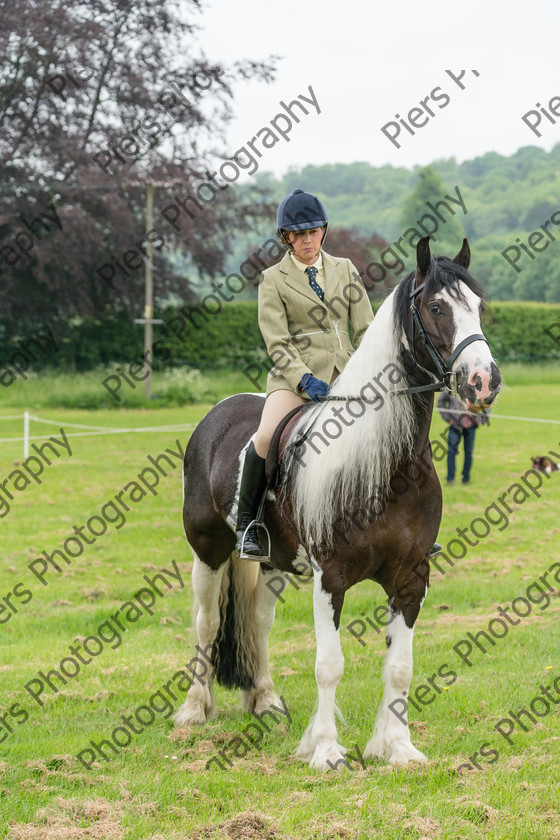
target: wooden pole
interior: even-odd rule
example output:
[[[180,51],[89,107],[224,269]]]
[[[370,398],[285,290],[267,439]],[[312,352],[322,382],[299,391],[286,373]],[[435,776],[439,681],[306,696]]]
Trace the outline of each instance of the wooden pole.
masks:
[[[145,303],[144,314],[145,324],[144,347],[144,356],[148,370],[148,374],[145,380],[145,394],[147,399],[151,398],[152,353],[153,335],[152,323],[153,315],[153,244],[148,238],[148,232],[152,230],[153,226],[153,209],[154,187],[153,182],[148,182],[146,193],[146,238],[147,246],[145,266]]]

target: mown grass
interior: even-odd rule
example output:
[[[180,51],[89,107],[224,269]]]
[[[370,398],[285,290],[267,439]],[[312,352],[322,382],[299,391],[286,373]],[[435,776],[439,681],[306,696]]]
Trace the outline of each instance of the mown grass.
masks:
[[[224,367],[209,371],[202,371],[192,368],[165,368],[160,371],[154,371],[152,378],[152,399],[147,399],[145,395],[145,383],[131,380],[132,386],[118,372],[118,366],[113,365],[85,372],[26,373],[27,380],[19,378],[9,387],[0,389],[0,405],[36,411],[40,408],[59,408],[96,411],[108,409],[181,407],[187,404],[205,404],[210,405],[231,394],[255,390],[252,382],[243,374],[242,370]],[[519,363],[509,363],[500,366],[503,376],[508,385],[556,384],[558,379],[558,366],[555,362],[537,366]],[[120,382],[110,377],[119,376]],[[265,376],[260,377],[264,384]]]
[[[503,531],[496,526],[452,568],[432,571],[432,585],[416,627],[413,688],[433,679],[442,689],[432,702],[411,713],[413,743],[431,759],[426,766],[390,767],[374,762],[339,773],[319,774],[291,757],[315,704],[314,637],[310,585],[286,589],[271,635],[271,660],[276,689],[286,702],[292,720],[273,726],[259,748],[236,760],[231,770],[205,769],[206,762],[236,736],[251,720],[240,711],[238,693],[216,688],[217,717],[204,727],[177,735],[163,713],[113,759],[86,771],[75,756],[92,741],[108,737],[123,715],[133,714],[192,657],[190,555],[182,534],[180,461],[152,494],[133,505],[123,528],[112,527],[61,573],[50,572],[46,588],[28,573],[27,563],[58,546],[148,465],[147,456],[186,445],[190,430],[154,430],[150,432],[71,438],[72,458],[64,454],[40,475],[43,483],[15,493],[10,512],[0,519],[3,536],[0,600],[21,580],[32,591],[33,599],[0,627],[0,717],[13,725],[0,746],[0,834],[12,840],[79,837],[174,838],[200,837],[315,838],[552,838],[560,836],[558,743],[560,739],[559,704],[524,732],[516,729],[511,746],[495,729],[496,722],[530,703],[560,672],[560,591],[543,602],[485,653],[473,652],[471,668],[453,650],[470,633],[486,630],[498,607],[509,605],[558,559],[560,473],[544,480],[541,495],[516,506]],[[559,370],[507,366],[502,371],[508,384],[496,407],[490,428],[478,431],[472,485],[444,487],[444,514],[438,540],[445,546],[530,468],[530,456],[560,451],[560,426],[500,419],[503,414],[558,421]],[[346,626],[385,602],[381,589],[367,582],[349,591],[344,609],[342,635],[346,666],[337,697],[346,722],[339,725],[340,742],[364,750],[382,691],[383,636],[370,628],[359,645]],[[184,590],[176,585],[157,602],[153,615],[128,624],[119,647],[105,650],[57,692],[46,690],[41,708],[23,688],[39,672],[56,668],[75,641],[91,634],[143,585],[143,576],[170,566],[175,557],[184,577]],[[132,428],[195,424],[209,408],[210,400],[175,408],[82,411],[61,409],[62,379],[19,382],[1,394],[4,417],[25,408],[70,430],[69,423]],[[224,374],[199,380],[201,401],[211,391],[213,401],[248,384]],[[0,482],[22,461],[21,442],[2,443]],[[21,420],[2,421],[3,437],[21,435]],[[20,725],[8,712],[15,702],[27,711],[28,719]],[[32,423],[32,434],[59,435],[58,428]],[[447,691],[438,672],[455,671],[457,678]],[[474,756],[481,769],[463,767],[484,743],[487,756]],[[437,415],[431,428],[435,440],[444,427]],[[444,479],[444,461],[437,468]]]
[[[0,393],[0,404],[27,409],[50,408],[82,409],[95,411],[107,409],[140,408],[159,408],[204,402],[210,404],[218,400],[223,392],[231,393],[247,390],[249,383],[242,373],[223,368],[205,376],[195,368],[168,368],[153,373],[152,380],[151,399],[146,398],[144,381],[136,382],[128,377],[130,384],[117,371],[117,366],[109,366],[80,373],[30,373],[27,380],[17,379],[11,386]]]

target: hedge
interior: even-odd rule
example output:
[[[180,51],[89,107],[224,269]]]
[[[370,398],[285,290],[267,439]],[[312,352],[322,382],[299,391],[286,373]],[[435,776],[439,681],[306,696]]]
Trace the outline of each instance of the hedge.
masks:
[[[259,359],[267,359],[266,350],[258,325],[257,302],[233,302],[223,304],[222,308],[213,315],[199,307],[184,307],[179,311],[169,308],[163,316],[165,326],[158,329],[157,336],[171,354],[173,363],[190,365],[204,369],[216,366],[231,366],[236,367]]]
[[[528,302],[495,302],[488,307],[488,315],[483,316],[482,327],[493,353],[498,362],[511,361],[535,362],[549,360],[560,359],[560,305]]]
[[[170,308],[158,314],[165,324],[154,326],[154,355],[157,365],[186,365],[204,370],[215,367],[243,367],[250,363],[266,361],[266,350],[258,327],[256,302],[226,302],[214,315],[198,306]],[[59,348],[55,351],[39,352],[36,344],[30,343],[36,333],[4,343],[4,365],[15,352],[25,351],[26,345],[36,357],[30,361],[30,368],[40,370],[46,367],[77,371],[91,369],[102,365],[127,364],[141,359],[143,352],[143,327],[134,324],[127,312],[118,312],[105,318],[61,326],[49,325]],[[523,302],[496,302],[490,306],[483,319],[483,328],[497,362],[511,361],[538,362],[560,359],[560,305]]]
[[[199,309],[184,310],[181,316],[175,311],[169,311],[164,317],[167,323],[180,334],[176,335],[168,330],[159,333],[170,351],[174,362],[202,368],[218,365],[239,365],[257,360],[266,359],[265,345],[258,329],[256,303],[229,303],[213,316]],[[489,306],[483,318],[483,329],[497,362],[510,361],[533,362],[560,359],[560,305],[522,302],[497,302]]]

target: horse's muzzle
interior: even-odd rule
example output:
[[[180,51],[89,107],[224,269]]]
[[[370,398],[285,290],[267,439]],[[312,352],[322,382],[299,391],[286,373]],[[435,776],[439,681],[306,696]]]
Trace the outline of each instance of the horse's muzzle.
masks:
[[[482,364],[478,364],[472,367],[461,366],[457,374],[457,386],[458,394],[470,410],[477,411],[487,408],[492,404],[501,388],[501,376],[497,365],[492,361],[489,366]]]

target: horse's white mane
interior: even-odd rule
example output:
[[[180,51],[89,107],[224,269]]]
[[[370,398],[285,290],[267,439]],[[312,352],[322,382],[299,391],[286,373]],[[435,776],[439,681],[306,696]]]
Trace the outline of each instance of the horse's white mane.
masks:
[[[335,521],[337,511],[357,511],[358,515],[379,510],[386,498],[393,469],[406,455],[411,455],[415,431],[412,401],[409,395],[391,396],[390,392],[407,386],[407,380],[401,362],[401,349],[405,334],[398,335],[394,321],[395,292],[384,301],[364,336],[360,345],[331,389],[331,396],[364,396],[366,401],[335,401],[323,403],[305,413],[294,429],[291,440],[312,426],[304,445],[294,448],[300,465],[296,472],[294,484],[294,514],[307,544],[326,546],[332,543],[336,529],[342,526]]]

